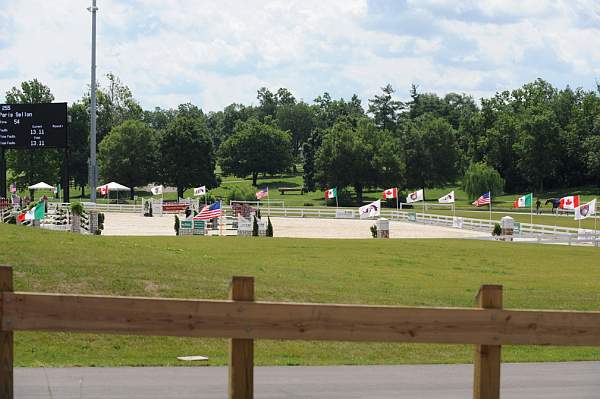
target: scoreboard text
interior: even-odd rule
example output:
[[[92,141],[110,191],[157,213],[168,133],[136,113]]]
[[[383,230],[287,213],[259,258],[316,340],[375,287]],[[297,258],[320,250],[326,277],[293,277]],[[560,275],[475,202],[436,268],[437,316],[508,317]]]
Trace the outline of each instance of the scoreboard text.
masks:
[[[0,104],[0,147],[23,149],[48,148],[63,148],[67,146],[67,103],[49,103],[47,104]]]

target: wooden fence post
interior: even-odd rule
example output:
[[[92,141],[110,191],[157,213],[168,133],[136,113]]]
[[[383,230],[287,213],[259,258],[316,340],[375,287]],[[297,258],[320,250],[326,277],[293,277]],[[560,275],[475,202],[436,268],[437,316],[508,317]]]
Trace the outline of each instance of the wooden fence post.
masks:
[[[14,392],[13,385],[13,331],[2,331],[2,326],[0,326],[0,399],[13,399]],[[2,265],[0,268],[0,294],[7,291],[9,292],[13,292],[13,278],[12,267]],[[0,321],[4,321],[3,318],[4,296],[2,295],[0,302]]]
[[[501,345],[476,345],[474,364],[474,380],[473,399],[499,399],[500,395]],[[502,309],[502,286],[498,285],[482,285],[476,297],[479,307],[487,309]]]
[[[253,399],[253,339],[230,339],[229,352],[229,399]],[[254,301],[254,277],[233,277],[231,282],[230,291],[230,299],[234,301]]]

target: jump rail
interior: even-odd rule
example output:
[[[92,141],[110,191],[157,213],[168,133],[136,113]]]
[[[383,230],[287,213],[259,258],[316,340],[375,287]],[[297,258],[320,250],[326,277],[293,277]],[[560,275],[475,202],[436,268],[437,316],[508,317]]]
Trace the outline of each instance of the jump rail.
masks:
[[[533,345],[600,346],[600,312],[525,310],[502,309],[502,286],[482,285],[477,296],[478,308],[436,308],[265,302],[254,302],[254,277],[232,277],[229,300],[199,300],[52,294],[12,292],[12,267],[0,265],[0,320],[0,399],[13,399],[13,331],[33,331],[229,338],[229,399],[253,399],[253,339],[264,339],[469,344],[475,344],[474,381],[474,399],[500,398],[500,383],[501,345]]]

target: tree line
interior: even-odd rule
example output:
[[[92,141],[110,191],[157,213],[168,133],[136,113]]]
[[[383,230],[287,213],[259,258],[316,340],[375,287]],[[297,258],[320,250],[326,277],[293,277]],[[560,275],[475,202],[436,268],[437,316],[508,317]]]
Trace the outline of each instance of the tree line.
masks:
[[[478,101],[466,94],[449,93],[443,96],[422,92],[413,84],[408,101],[398,101],[390,84],[368,100],[365,108],[358,97],[334,99],[326,92],[309,103],[297,99],[286,87],[273,92],[266,88],[258,89],[256,105],[230,104],[222,110],[207,113],[193,104],[182,104],[174,109],[143,110],[129,88],[111,73],[106,78],[108,85],[98,87],[98,157],[101,177],[134,187],[156,182],[177,187],[180,197],[187,188],[202,184],[213,187],[219,184],[215,170],[218,163],[224,174],[251,178],[255,186],[260,174],[294,173],[301,164],[305,188],[310,191],[328,187],[351,190],[360,202],[364,189],[388,187],[437,187],[463,180],[471,182],[475,172],[499,174],[500,189],[512,192],[599,184],[600,178],[600,86],[593,90],[558,88],[541,79]],[[90,92],[69,106],[68,112],[72,119],[69,131],[70,160],[69,165],[73,183],[83,190],[88,178]],[[60,151],[11,151],[7,157],[17,185],[23,187],[37,180],[59,181],[61,156]],[[12,88],[6,94],[7,103],[34,103],[55,101],[50,89],[36,79]]]

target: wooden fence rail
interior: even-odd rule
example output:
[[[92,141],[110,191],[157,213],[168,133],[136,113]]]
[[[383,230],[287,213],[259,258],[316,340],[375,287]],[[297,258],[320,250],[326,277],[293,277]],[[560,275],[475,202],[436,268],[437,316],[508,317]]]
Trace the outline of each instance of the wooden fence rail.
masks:
[[[253,398],[253,339],[264,339],[350,341],[376,341],[421,343],[475,344],[474,399],[500,398],[500,345],[535,345],[600,346],[600,312],[591,312],[502,309],[502,286],[482,286],[477,297],[479,308],[440,308],[261,302],[254,302],[254,281],[252,277],[233,277],[229,300],[197,300],[28,293],[12,292],[12,268],[0,265],[0,399],[13,397],[13,331],[36,331],[230,338],[229,369],[229,398]]]

